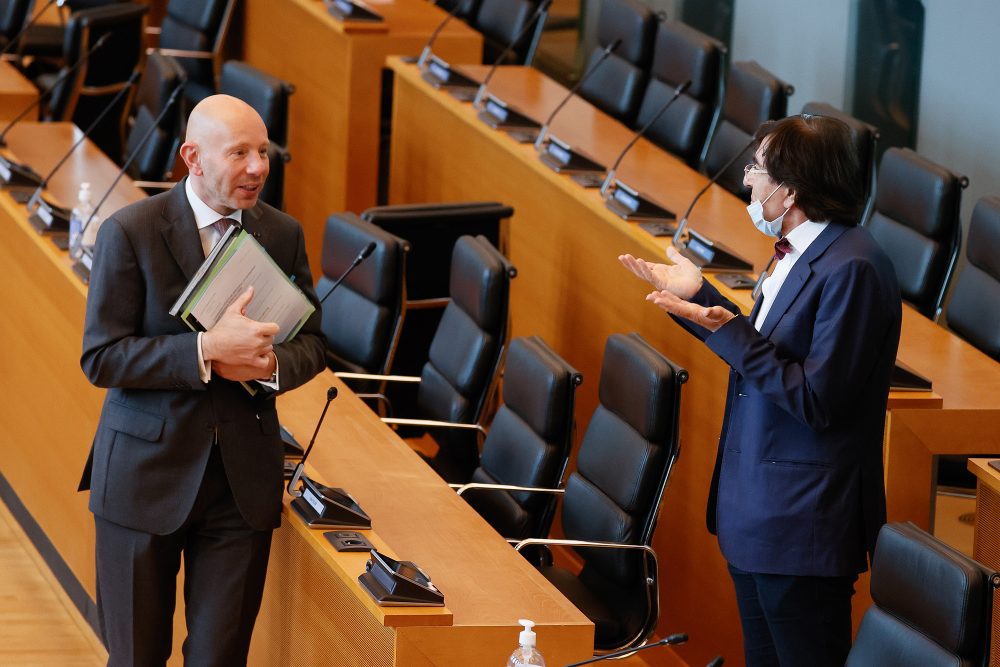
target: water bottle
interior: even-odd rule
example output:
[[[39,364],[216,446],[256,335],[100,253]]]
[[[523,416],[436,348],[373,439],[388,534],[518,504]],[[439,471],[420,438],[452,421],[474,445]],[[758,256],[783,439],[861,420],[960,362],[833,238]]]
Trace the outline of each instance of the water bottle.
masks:
[[[93,221],[85,231],[83,227],[93,211],[91,189],[90,183],[82,181],[78,194],[78,201],[72,210],[69,225],[69,248],[70,256],[74,259],[80,259],[85,245],[87,245],[85,237],[95,238],[97,230],[91,230],[96,226]],[[89,245],[93,245],[92,239]]]
[[[536,649],[536,633],[531,630],[536,625],[532,621],[525,619],[520,619],[518,622],[525,628],[519,635],[519,646],[511,655],[507,662],[507,667],[545,667],[545,662],[543,657],[540,652]]]

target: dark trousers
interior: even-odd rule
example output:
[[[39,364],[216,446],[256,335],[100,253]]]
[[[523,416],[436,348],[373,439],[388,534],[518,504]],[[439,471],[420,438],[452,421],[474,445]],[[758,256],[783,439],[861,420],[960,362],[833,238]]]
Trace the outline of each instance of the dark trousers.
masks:
[[[843,667],[850,649],[852,632],[851,601],[857,576],[841,577],[814,577],[747,573],[730,564],[729,569],[734,582],[744,638],[744,649],[747,667]]]
[[[109,666],[163,666],[171,653],[173,615],[175,608],[176,577],[183,555],[185,572],[184,591],[187,636],[183,645],[185,666],[232,666],[246,663],[251,633],[261,603],[272,531],[255,531],[245,522],[234,501],[217,447],[213,447],[205,475],[191,514],[179,530],[167,535],[155,535],[127,528],[96,517],[97,601],[103,639],[109,653]]]

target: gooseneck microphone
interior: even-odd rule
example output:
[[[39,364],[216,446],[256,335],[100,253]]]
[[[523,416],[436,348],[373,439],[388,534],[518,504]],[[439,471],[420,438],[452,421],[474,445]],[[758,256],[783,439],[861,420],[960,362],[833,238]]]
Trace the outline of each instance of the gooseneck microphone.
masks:
[[[553,110],[542,126],[535,141],[535,149],[540,152],[547,136],[551,125],[555,117],[559,112],[578,91],[581,87],[600,66],[618,47],[622,43],[622,39],[616,39],[604,49],[597,61],[591,66],[569,91],[566,95]]]
[[[140,73],[135,70],[128,80],[112,99],[101,111],[62,157],[42,180],[32,194],[28,201],[28,211],[34,211],[44,204],[49,207],[53,219],[58,218],[68,222],[70,212],[43,199],[43,192],[54,175],[65,163],[76,150],[90,135],[103,119],[117,104],[139,79]],[[51,226],[51,222],[46,223]]]
[[[432,54],[432,47],[437,38],[446,25],[455,17],[466,0],[454,0],[454,6],[448,14],[438,25],[431,34],[426,43],[421,51],[416,63],[419,69],[423,69]]]
[[[496,59],[480,85],[473,100],[473,105],[477,110],[481,110],[488,84],[491,79],[508,54],[512,52],[515,47],[523,38],[549,7],[552,3],[552,0],[544,0],[538,6],[535,11],[517,34],[500,54]]]
[[[635,648],[626,649],[591,658],[589,659],[565,665],[565,667],[579,667],[590,664],[632,654],[632,653],[666,645],[674,645],[684,643],[688,641],[688,635],[683,633],[676,633],[656,642]]]
[[[346,270],[339,277],[320,300],[320,304],[324,303],[326,300],[350,273],[368,257],[372,254],[376,247],[376,243],[373,241],[368,244],[357,256]]]
[[[291,496],[298,497],[302,497],[302,491],[296,488],[297,485],[302,477],[304,465],[314,445],[316,438],[324,420],[331,403],[337,397],[338,391],[336,387],[330,386],[327,391],[327,399],[320,417],[317,423],[311,439],[302,457],[298,463],[286,487],[287,491]]]
[[[50,7],[54,4],[61,8],[65,5],[66,0],[48,0],[48,2],[28,20],[17,34],[12,37],[2,51],[0,51],[0,58],[2,58],[10,53],[23,35],[29,30]]]
[[[11,120],[0,133],[0,146],[6,146],[5,138],[9,131],[31,111],[47,99],[59,85],[86,63],[96,50],[97,51],[110,38],[111,32],[102,34],[98,39],[82,57],[67,70],[57,78],[53,84],[43,92],[24,109]]]
[[[611,167],[608,171],[600,188],[601,195],[604,196],[613,181],[616,174],[617,170],[625,156],[635,144],[678,98],[682,94],[691,86],[691,80],[687,80],[676,87],[673,94],[670,98],[656,113],[648,122],[637,131],[620,153]]]
[[[695,195],[679,223],[673,237],[673,243],[678,246],[682,245],[688,224],[688,218],[697,202],[740,157],[756,143],[756,137],[748,142],[745,147],[732,156],[710,179],[706,185],[700,190]]]

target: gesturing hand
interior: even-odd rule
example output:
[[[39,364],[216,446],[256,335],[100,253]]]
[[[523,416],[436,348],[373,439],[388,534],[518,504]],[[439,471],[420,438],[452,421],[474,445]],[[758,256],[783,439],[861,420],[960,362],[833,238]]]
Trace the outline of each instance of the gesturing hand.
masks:
[[[667,257],[673,264],[652,263],[628,254],[620,255],[619,259],[623,265],[639,278],[648,282],[658,291],[666,290],[683,299],[690,299],[701,287],[703,279],[699,268],[676,250],[673,246],[668,246],[666,253]]]
[[[269,364],[272,350],[274,337],[279,331],[278,325],[274,323],[258,322],[245,316],[246,309],[253,297],[253,287],[248,287],[224,312],[219,321],[205,333],[202,339],[202,351],[204,359],[222,367],[226,366],[260,368],[262,364]]]
[[[682,299],[669,291],[662,290],[651,293],[645,298],[672,315],[685,318],[713,332],[717,331],[720,327],[735,317],[732,312],[720,306],[704,307]]]

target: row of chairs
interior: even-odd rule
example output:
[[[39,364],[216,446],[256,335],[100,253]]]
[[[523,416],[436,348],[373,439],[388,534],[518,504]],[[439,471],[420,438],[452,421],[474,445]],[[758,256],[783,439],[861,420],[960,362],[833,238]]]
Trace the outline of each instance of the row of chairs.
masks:
[[[534,26],[528,26],[540,4],[540,0],[436,0],[435,4],[448,12],[453,13],[483,35],[483,47],[482,62],[493,64],[513,41],[524,32],[523,37],[515,44],[503,64],[530,65],[534,58],[548,14],[545,9],[534,19]]]
[[[596,624],[595,648],[603,652],[642,644],[654,630],[658,616],[656,558],[651,545],[663,492],[679,450],[680,389],[688,374],[651,347],[637,333],[609,337],[599,383],[599,402],[579,447],[576,469],[562,485],[573,442],[575,391],[583,377],[538,337],[516,338],[507,345],[509,282],[516,271],[484,237],[461,236],[455,241],[450,262],[449,298],[419,377],[406,378],[418,384],[419,419],[383,416],[388,424],[430,427],[439,450],[428,461],[497,531],[517,547]],[[363,395],[381,394],[384,382],[402,379],[387,375],[406,311],[406,260],[411,244],[372,223],[351,214],[337,214],[327,220],[319,294],[324,297],[360,250],[370,243],[377,244],[369,259],[339,285],[324,306],[323,328],[329,348],[329,364],[346,382],[357,383]],[[578,575],[553,565],[547,546],[559,543],[575,551],[583,565]],[[487,432],[485,409],[502,365],[502,401]],[[566,539],[553,541],[546,537],[557,513]]]

